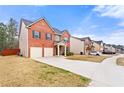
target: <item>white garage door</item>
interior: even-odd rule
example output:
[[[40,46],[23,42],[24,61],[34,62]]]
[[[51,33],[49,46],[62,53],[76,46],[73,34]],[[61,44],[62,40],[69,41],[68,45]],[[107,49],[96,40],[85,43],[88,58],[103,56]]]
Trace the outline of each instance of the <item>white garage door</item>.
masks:
[[[32,58],[42,57],[42,48],[40,47],[31,47],[30,51],[31,57]]]
[[[53,48],[44,48],[44,57],[53,56]]]

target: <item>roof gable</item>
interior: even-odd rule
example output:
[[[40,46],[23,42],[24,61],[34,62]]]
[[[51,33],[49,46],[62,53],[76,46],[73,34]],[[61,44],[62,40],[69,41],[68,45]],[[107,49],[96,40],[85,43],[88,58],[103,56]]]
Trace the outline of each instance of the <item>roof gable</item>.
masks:
[[[20,24],[20,28],[21,30],[21,25],[23,21],[27,28],[28,27],[29,27],[41,20],[44,20],[50,28],[51,30],[52,28],[52,32],[53,30],[56,34],[61,35],[65,32],[66,32],[70,35],[68,31],[69,30],[65,30],[61,31],[59,29],[55,28],[53,28],[45,18],[41,18],[33,22],[29,20],[25,19],[22,18]],[[19,32],[20,32],[20,31],[19,30]]]

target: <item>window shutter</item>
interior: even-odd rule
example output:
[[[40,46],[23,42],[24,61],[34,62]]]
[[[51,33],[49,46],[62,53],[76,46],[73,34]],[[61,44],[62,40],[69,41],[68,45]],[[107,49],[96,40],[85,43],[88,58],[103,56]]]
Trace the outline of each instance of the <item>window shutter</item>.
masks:
[[[34,29],[32,32],[32,36],[34,39]]]
[[[47,39],[47,32],[46,34],[46,41]]]
[[[41,38],[41,32],[39,32],[39,38]]]
[[[51,35],[51,41],[52,39],[52,33]]]

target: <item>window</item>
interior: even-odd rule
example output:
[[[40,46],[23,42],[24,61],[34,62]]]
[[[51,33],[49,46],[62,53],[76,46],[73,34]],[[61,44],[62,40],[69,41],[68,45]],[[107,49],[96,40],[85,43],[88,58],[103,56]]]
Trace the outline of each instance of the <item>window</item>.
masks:
[[[33,38],[38,39],[39,39],[41,35],[40,36],[41,33],[33,30],[32,32]]]
[[[64,39],[64,42],[68,42],[68,38],[66,36]]]
[[[46,40],[52,40],[52,34],[48,33],[46,35]]]
[[[55,41],[60,41],[60,39],[61,39],[59,35],[55,35]]]

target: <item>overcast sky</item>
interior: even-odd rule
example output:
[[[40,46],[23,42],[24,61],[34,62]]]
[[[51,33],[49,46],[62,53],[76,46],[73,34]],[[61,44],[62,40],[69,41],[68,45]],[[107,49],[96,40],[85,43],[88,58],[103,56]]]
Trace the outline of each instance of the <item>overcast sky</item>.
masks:
[[[57,28],[61,30],[68,29],[71,34],[72,35],[80,37],[84,37],[88,36],[95,40],[102,40],[106,43],[115,44],[123,44],[124,46],[124,6],[84,6],[61,6],[38,6],[34,5],[36,6],[0,6],[0,22],[8,23],[7,22],[11,16],[13,18],[19,22],[21,18],[24,18],[33,21],[38,19],[41,17],[45,17],[51,25],[52,26]]]

